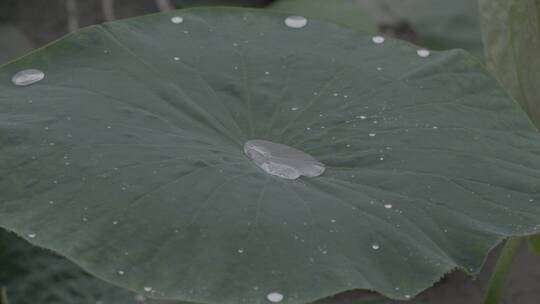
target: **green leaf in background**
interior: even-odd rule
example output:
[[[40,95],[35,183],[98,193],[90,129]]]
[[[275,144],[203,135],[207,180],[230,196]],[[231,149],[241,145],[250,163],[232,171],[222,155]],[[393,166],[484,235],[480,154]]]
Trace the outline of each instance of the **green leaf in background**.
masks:
[[[539,253],[540,255],[540,236],[539,234],[535,234],[528,237],[528,244],[529,248],[532,252]]]
[[[0,287],[4,288],[6,298],[12,304],[92,304],[99,303],[130,304],[137,303],[158,304],[183,304],[180,302],[151,300],[126,290],[116,287],[101,280],[92,277],[71,262],[52,253],[34,246],[6,231],[0,229]],[[3,304],[8,302],[0,301]]]
[[[7,23],[0,23],[0,64],[5,63],[17,57],[22,55],[32,49],[32,44],[21,31]]]
[[[390,38],[378,45],[369,36],[335,24],[309,19],[304,28],[288,28],[284,21],[286,16],[266,10],[224,9],[193,9],[135,18],[87,28],[0,69],[0,224],[36,245],[47,248],[67,257],[95,276],[153,297],[214,304],[268,303],[267,295],[280,292],[285,304],[304,304],[351,289],[372,290],[395,299],[410,299],[456,267],[477,274],[490,248],[507,236],[533,234],[540,225],[540,137],[517,105],[502,91],[477,60],[462,51],[434,52],[423,58],[411,45]],[[250,139],[264,139],[298,148],[327,165],[321,177],[286,180],[266,174],[243,154],[243,144]],[[30,68],[44,71],[45,80],[22,88],[11,83],[14,73]]]
[[[340,24],[359,30],[373,33],[377,32],[377,27],[375,22],[371,16],[366,13],[359,1],[353,0],[336,0],[332,1],[322,0],[278,0],[267,7],[270,9],[294,15],[307,16]]]
[[[382,3],[387,3],[397,14],[401,18],[410,23],[416,34],[416,44],[432,49],[443,50],[461,48],[470,52],[479,58],[483,58],[483,50],[477,0],[383,0]]]
[[[499,80],[510,93],[521,105],[538,128],[540,124],[540,70],[540,24],[540,0],[480,0],[483,34],[488,68]]]

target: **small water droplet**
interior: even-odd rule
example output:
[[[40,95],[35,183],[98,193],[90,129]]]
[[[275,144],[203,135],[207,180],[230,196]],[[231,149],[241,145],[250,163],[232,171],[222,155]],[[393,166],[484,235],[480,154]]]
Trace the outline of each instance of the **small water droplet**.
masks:
[[[369,133],[369,136],[372,137],[376,136],[376,134],[374,133]]]
[[[293,107],[292,106],[291,111],[296,111],[300,108],[298,107]]]
[[[276,303],[281,302],[284,298],[284,297],[281,293],[277,292],[272,292],[267,295],[267,299],[271,302]]]
[[[173,57],[174,62],[175,61],[179,61],[181,59],[178,57]]]
[[[125,273],[123,270],[118,270],[118,275],[123,276]]]
[[[286,18],[285,21],[286,26],[290,27],[291,28],[296,28],[296,29],[305,27],[307,24],[307,20],[305,17],[301,16],[290,16]]]
[[[430,51],[426,49],[421,49],[417,50],[417,52],[418,56],[423,57],[424,57],[424,58],[429,56],[430,55]]]
[[[20,86],[28,86],[38,82],[44,79],[45,78],[45,74],[41,70],[33,69],[27,69],[21,71],[17,73],[12,77],[12,81],[15,85]]]
[[[301,176],[314,177],[321,175],[325,170],[325,166],[310,155],[302,151],[285,145],[263,140],[250,140],[245,143],[244,148],[244,152],[253,162],[267,173],[276,176],[287,179],[296,179]]]
[[[384,43],[385,39],[383,36],[376,36],[372,37],[372,39],[373,43],[377,44],[381,44]]]
[[[112,222],[114,224],[112,225],[117,225],[118,224],[118,220],[117,222],[116,220]]]
[[[390,209],[394,206],[391,204],[384,204],[384,208],[389,209]]]
[[[372,245],[372,249],[376,250],[380,249],[380,245],[376,243],[375,243],[373,244]]]
[[[241,248],[237,250],[239,254],[240,252],[240,254],[244,253],[244,249]]]
[[[183,17],[179,16],[175,16],[171,18],[171,22],[175,24],[179,24],[183,22],[184,21]]]
[[[377,67],[377,71],[381,71],[384,69],[381,67]]]
[[[149,292],[151,292],[153,288],[150,286],[145,286],[143,287],[144,291]]]
[[[31,238],[35,238],[37,235],[35,233],[31,233],[27,235],[29,236],[27,237]]]
[[[271,73],[267,71],[263,72],[266,74],[264,75],[269,75]]]
[[[368,117],[361,115],[355,117],[362,120],[364,120]]]
[[[405,297],[406,299],[410,299],[412,297],[410,295],[406,294]]]

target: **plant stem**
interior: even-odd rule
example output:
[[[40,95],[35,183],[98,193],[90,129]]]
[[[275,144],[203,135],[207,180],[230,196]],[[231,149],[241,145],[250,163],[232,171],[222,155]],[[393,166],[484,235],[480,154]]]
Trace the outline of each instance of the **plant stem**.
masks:
[[[2,287],[0,291],[0,304],[8,304],[7,292],[5,287]]]
[[[504,285],[508,272],[510,271],[513,260],[518,250],[520,244],[523,238],[521,237],[512,237],[507,240],[498,259],[489,282],[489,284],[485,296],[484,300],[484,304],[495,304],[499,303],[500,298]]]

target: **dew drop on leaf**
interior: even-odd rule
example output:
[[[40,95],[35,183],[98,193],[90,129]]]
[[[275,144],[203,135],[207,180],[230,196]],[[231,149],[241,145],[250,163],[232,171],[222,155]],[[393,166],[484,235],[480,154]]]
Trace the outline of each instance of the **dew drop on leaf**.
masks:
[[[380,36],[376,36],[372,37],[372,39],[373,43],[377,44],[381,44],[384,43],[385,39],[384,37]]]
[[[179,24],[183,22],[183,17],[177,16],[175,16],[171,18],[171,22],[175,24]]]
[[[245,143],[244,148],[244,152],[253,162],[267,173],[273,175],[286,179],[296,179],[301,176],[314,177],[321,175],[325,170],[325,166],[310,155],[302,151],[285,145],[263,140],[250,140]]]
[[[384,204],[384,208],[389,209],[391,209],[393,207],[392,204]]]
[[[33,69],[27,69],[21,71],[17,73],[12,77],[12,81],[15,85],[20,86],[28,86],[38,82],[44,79],[45,78],[45,74],[41,70]]]
[[[290,27],[291,28],[296,28],[296,29],[305,27],[307,24],[307,20],[305,17],[301,16],[290,16],[286,18],[285,21],[286,26]]]
[[[28,237],[31,238],[35,238],[36,236],[36,234],[35,233],[32,233],[28,234]]]
[[[423,57],[424,57],[424,58],[429,56],[430,55],[430,51],[426,49],[421,49],[417,50],[417,52],[418,56]]]
[[[373,243],[372,245],[372,249],[376,250],[380,249],[380,245],[376,243]]]
[[[282,301],[284,297],[281,293],[277,292],[272,292],[268,294],[267,297],[268,300],[273,303],[277,303]]]

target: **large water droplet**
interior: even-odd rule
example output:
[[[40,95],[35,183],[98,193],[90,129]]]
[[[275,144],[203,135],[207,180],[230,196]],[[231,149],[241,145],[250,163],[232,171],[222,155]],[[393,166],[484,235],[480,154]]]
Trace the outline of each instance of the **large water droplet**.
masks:
[[[302,28],[306,26],[307,24],[307,20],[305,17],[301,16],[290,16],[285,19],[285,23],[288,27],[293,28]]]
[[[278,292],[272,292],[267,295],[267,298],[270,302],[277,303],[282,301],[284,297],[283,294],[282,294]]]
[[[297,149],[285,145],[263,140],[250,140],[245,143],[244,148],[245,154],[259,167],[269,174],[292,180],[301,176],[314,177],[321,175],[325,170],[325,166],[310,155]]]
[[[17,73],[12,77],[12,81],[15,85],[20,86],[28,86],[32,84],[36,83],[44,79],[45,78],[45,74],[41,70],[33,69],[27,69],[21,71]]]

